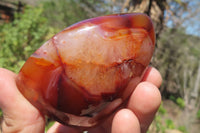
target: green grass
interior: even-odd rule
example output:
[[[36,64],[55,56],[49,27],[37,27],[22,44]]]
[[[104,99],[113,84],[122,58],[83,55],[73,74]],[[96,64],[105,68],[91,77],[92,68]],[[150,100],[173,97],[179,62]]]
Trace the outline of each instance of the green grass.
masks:
[[[0,117],[2,117],[3,113],[1,109],[0,110]]]
[[[47,132],[50,127],[56,122],[54,121],[50,121],[45,127],[45,132]]]

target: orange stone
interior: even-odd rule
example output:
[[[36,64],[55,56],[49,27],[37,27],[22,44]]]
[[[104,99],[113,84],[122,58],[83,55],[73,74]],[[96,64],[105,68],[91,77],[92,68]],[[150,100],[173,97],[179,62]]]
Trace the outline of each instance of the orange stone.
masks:
[[[128,98],[134,89],[141,80],[143,72],[150,62],[155,46],[155,36],[152,22],[147,15],[139,13],[135,13],[131,14],[119,14],[103,16],[82,21],[67,28],[54,36],[39,48],[26,62],[19,73],[16,82],[20,91],[28,100],[44,114],[66,125],[81,127],[85,128],[95,126],[117,110]]]

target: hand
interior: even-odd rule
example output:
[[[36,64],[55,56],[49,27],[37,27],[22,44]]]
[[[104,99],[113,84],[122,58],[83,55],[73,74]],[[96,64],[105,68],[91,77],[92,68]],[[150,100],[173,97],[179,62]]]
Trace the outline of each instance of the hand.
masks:
[[[146,72],[144,76],[143,80],[135,89],[130,98],[126,108],[120,110],[106,121],[99,126],[89,130],[88,133],[110,133],[108,132],[117,133],[145,133],[148,129],[161,102],[161,97],[158,88],[161,84],[162,80],[160,73],[154,68],[149,67]],[[0,68],[0,108],[2,109],[4,118],[2,124],[2,129],[4,133],[27,133],[25,132],[43,133],[45,126],[45,121],[44,116],[41,115],[39,111],[26,100],[18,90],[15,83],[16,74],[12,72],[2,68]],[[64,126],[56,122],[49,130],[48,133],[61,133],[65,132],[74,133],[79,133],[80,131],[76,129]]]

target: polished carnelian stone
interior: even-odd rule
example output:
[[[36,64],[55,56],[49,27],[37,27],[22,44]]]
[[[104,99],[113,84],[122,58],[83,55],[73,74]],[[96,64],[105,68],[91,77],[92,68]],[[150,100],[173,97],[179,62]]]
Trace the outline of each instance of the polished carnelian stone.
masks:
[[[152,22],[147,15],[138,13],[132,14],[120,14],[97,17],[80,22],[69,27],[54,36],[39,48],[26,62],[19,73],[16,81],[19,89],[24,96],[45,115],[46,115],[66,125],[69,125],[81,127],[91,127],[97,124],[115,111],[123,104],[134,90],[136,86],[141,80],[143,72],[150,62],[153,52],[155,44],[155,36]]]

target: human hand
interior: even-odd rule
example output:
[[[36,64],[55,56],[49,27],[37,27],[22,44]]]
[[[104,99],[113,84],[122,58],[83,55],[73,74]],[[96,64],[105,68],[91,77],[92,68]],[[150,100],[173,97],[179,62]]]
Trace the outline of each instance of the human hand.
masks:
[[[120,110],[112,116],[107,120],[97,127],[89,129],[87,133],[110,133],[108,132],[117,133],[145,133],[148,129],[149,125],[150,125],[159,106],[161,101],[161,97],[158,88],[161,84],[162,80],[160,73],[154,68],[149,67],[145,73],[143,80],[135,89],[130,98],[127,104],[127,107]],[[27,101],[17,89],[15,81],[16,75],[12,72],[2,68],[0,68],[0,107],[3,111],[4,119],[2,123],[2,129],[4,133],[11,133],[16,132],[20,133],[25,132],[43,133],[45,126],[45,121],[44,116],[42,116],[38,110]],[[61,133],[65,132],[74,133],[79,133],[80,130],[65,126],[60,124],[57,122],[49,129],[48,133]]]

